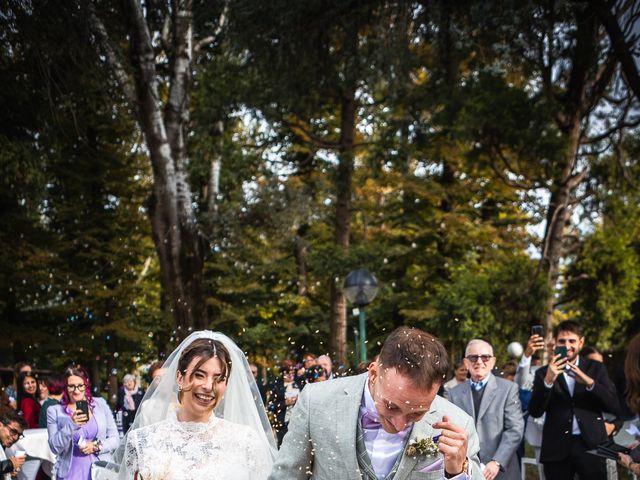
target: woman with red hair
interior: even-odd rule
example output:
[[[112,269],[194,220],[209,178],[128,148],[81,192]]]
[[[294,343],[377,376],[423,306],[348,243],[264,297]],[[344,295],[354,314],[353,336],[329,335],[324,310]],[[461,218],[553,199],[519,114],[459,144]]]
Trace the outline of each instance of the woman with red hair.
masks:
[[[119,441],[118,431],[111,411],[105,400],[100,397],[91,397],[91,384],[85,370],[81,368],[68,368],[64,375],[64,387],[60,405],[51,406],[47,412],[47,424],[50,449],[57,455],[56,470],[56,479],[79,480],[91,480],[91,465],[98,460],[110,460],[112,452],[117,448]],[[79,406],[81,402],[86,402],[88,406],[88,415]]]

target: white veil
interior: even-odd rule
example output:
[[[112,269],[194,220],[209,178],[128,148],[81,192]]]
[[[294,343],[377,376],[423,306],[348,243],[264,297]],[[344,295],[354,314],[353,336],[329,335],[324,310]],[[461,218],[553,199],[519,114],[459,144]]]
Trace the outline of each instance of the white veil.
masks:
[[[163,373],[150,386],[144,396],[130,431],[165,420],[171,415],[178,404],[178,392],[176,377],[179,360],[184,349],[197,339],[211,339],[221,342],[229,352],[231,361],[231,371],[223,398],[214,411],[216,416],[237,424],[245,425],[256,431],[273,461],[277,451],[276,444],[257,385],[250,370],[246,357],[237,345],[227,336],[218,332],[205,330],[192,333],[170,354],[163,366]],[[124,436],[114,456],[114,461],[122,465],[128,435]]]

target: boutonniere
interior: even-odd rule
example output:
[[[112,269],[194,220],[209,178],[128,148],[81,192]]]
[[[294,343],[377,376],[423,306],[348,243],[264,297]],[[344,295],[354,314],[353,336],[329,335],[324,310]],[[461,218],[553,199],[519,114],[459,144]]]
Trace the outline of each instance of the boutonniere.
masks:
[[[406,455],[410,457],[415,457],[419,455],[430,456],[434,456],[438,454],[438,446],[437,442],[440,436],[438,435],[432,438],[420,438],[422,439],[414,438],[413,440],[408,446],[406,450]]]

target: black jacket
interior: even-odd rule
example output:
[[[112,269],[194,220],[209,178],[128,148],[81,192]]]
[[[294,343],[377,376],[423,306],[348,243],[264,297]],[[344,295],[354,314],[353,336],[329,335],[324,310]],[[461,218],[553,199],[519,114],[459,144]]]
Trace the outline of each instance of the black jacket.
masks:
[[[122,412],[122,423],[123,433],[127,432],[133,422],[138,408],[144,396],[145,390],[139,389],[137,393],[132,396],[135,406],[135,410],[128,410],[125,406],[125,394],[124,387],[120,387],[118,391],[116,409]]]
[[[539,417],[546,413],[544,425],[540,459],[542,463],[547,462],[561,461],[569,456],[571,448],[572,422],[574,414],[580,428],[581,436],[589,449],[606,440],[607,436],[604,424],[603,412],[618,411],[618,401],[616,392],[603,364],[580,357],[579,368],[595,381],[592,391],[588,391],[585,386],[576,381],[573,397],[570,393],[564,375],[560,375],[549,390],[543,382],[548,366],[538,369],[535,375],[532,395],[528,407],[529,414],[534,417]]]
[[[0,474],[9,474],[13,472],[13,463],[8,459],[6,460],[2,460],[0,463]]]

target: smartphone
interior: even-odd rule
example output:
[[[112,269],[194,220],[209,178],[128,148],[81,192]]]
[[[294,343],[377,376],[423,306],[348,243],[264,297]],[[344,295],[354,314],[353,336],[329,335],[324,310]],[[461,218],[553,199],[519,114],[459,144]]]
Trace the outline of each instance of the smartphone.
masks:
[[[76,408],[83,413],[88,417],[89,416],[89,412],[88,403],[86,400],[78,400],[76,403]]]
[[[541,325],[533,325],[531,328],[531,335],[537,335],[544,338],[544,327]]]
[[[554,355],[558,355],[562,356],[559,358],[566,358],[567,356],[567,347],[565,346],[556,346],[554,350]]]

